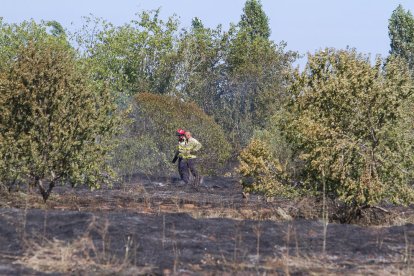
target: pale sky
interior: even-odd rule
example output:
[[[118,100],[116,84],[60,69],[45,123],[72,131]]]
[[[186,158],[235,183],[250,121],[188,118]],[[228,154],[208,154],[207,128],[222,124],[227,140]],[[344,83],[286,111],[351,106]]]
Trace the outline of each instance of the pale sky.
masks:
[[[265,12],[269,18],[272,33],[271,39],[277,43],[283,40],[287,43],[287,49],[296,51],[303,54],[327,47],[334,47],[341,50],[347,46],[354,47],[360,52],[369,54],[373,57],[378,54],[386,57],[389,51],[388,22],[393,10],[401,3],[406,10],[414,11],[414,0],[285,0],[261,0]],[[226,31],[230,22],[237,23],[240,19],[245,0],[207,0],[203,1],[189,0],[67,0],[0,0],[1,6],[0,15],[6,23],[18,23],[24,20],[33,19],[37,21],[44,20],[55,20],[61,23],[65,28],[73,30],[81,27],[82,17],[91,14],[97,17],[101,17],[118,26],[128,22],[135,17],[136,13],[146,10],[161,8],[161,17],[165,19],[175,13],[180,19],[181,27],[189,27],[192,18],[199,17],[206,27],[215,27],[221,23]],[[305,57],[299,62],[301,65],[307,61]]]

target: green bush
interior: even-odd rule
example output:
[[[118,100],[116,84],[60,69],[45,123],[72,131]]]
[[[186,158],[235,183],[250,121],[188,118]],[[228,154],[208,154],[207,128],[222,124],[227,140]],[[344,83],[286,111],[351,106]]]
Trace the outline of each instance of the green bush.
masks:
[[[74,185],[86,184],[92,188],[98,188],[111,172],[106,162],[111,145],[109,140],[116,131],[119,123],[115,114],[116,107],[108,90],[103,87],[92,89],[87,75],[78,64],[75,54],[63,38],[56,38],[45,34],[20,46],[5,67],[0,72],[0,182],[4,187],[19,182],[29,183],[37,187],[46,201],[56,183],[70,183]]]
[[[168,153],[162,152],[158,149],[157,145],[150,135],[145,135],[129,137],[123,137],[119,145],[114,152],[114,155],[111,162],[119,177],[123,178],[125,180],[130,180],[133,175],[137,173],[142,173],[152,175],[156,175],[159,171],[159,169],[164,167],[169,161],[167,154]],[[166,169],[171,170],[168,166]]]
[[[413,178],[414,153],[413,118],[412,108],[414,87],[407,65],[399,59],[391,56],[385,64],[378,58],[373,67],[368,58],[351,50],[341,50],[327,49],[310,56],[305,70],[301,73],[297,72],[290,88],[291,100],[286,117],[276,122],[288,139],[297,157],[303,161],[304,167],[303,181],[308,183],[310,188],[317,191],[322,191],[323,174],[326,178],[327,191],[347,204],[358,208],[372,206],[385,200],[396,203],[410,203],[414,198],[414,192],[410,182]]]
[[[270,197],[278,196],[293,197],[299,194],[295,189],[289,184],[287,175],[286,164],[280,163],[278,159],[271,155],[270,145],[258,139],[252,139],[248,146],[240,153],[239,158],[240,164],[237,170],[242,175],[241,182],[245,192],[258,192]]]
[[[168,175],[176,171],[176,165],[171,164],[177,144],[176,129],[183,128],[192,132],[193,136],[202,143],[203,147],[197,155],[199,162],[199,169],[205,174],[214,174],[219,172],[225,161],[229,158],[231,150],[230,146],[221,127],[215,123],[213,119],[205,114],[196,104],[184,102],[175,97],[158,95],[147,93],[140,93],[135,98],[134,106],[131,115],[132,123],[125,134],[121,139],[120,145],[115,154],[114,165],[121,175],[134,174],[132,173],[164,174]]]
[[[269,196],[278,195],[295,195],[287,183],[300,183],[304,191],[321,193],[326,183],[326,192],[331,196],[340,200],[355,210],[385,202],[400,204],[410,204],[414,198],[412,183],[414,175],[414,154],[413,101],[414,85],[407,66],[401,59],[391,56],[385,64],[379,58],[373,67],[368,58],[351,50],[341,50],[327,49],[310,56],[305,70],[294,74],[290,88],[291,100],[281,112],[273,117],[267,130],[257,133],[255,138],[240,154],[240,174],[246,191],[257,191]]]

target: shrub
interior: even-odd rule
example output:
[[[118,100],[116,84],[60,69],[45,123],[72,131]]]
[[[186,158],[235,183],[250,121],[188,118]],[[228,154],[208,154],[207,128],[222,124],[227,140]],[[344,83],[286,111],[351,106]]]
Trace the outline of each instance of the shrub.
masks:
[[[183,128],[192,132],[194,137],[201,142],[203,146],[201,150],[197,155],[200,164],[199,167],[202,172],[210,174],[218,173],[226,160],[229,158],[231,149],[223,131],[220,126],[215,123],[213,119],[205,114],[196,104],[189,102],[184,102],[175,97],[158,95],[147,93],[140,93],[135,98],[135,102],[131,115],[132,123],[125,135],[121,140],[121,144],[117,151],[116,156],[124,156],[123,160],[115,158],[119,163],[113,165],[124,175],[132,173],[147,173],[152,174],[156,172],[165,174],[169,174],[176,170],[176,165],[172,165],[171,163],[177,144],[177,138],[174,134],[178,128]],[[127,171],[122,169],[125,165],[134,163],[136,159],[140,159],[134,170]],[[130,155],[131,159],[126,156]]]
[[[106,180],[111,171],[106,164],[107,154],[111,147],[108,141],[116,131],[118,122],[116,118],[114,102],[108,91],[104,88],[93,90],[87,78],[87,72],[82,71],[75,58],[75,54],[63,39],[45,35],[20,46],[10,63],[10,67],[0,71],[0,181],[4,186],[20,181],[28,182],[39,188],[45,202],[56,183],[86,184],[93,188],[98,188],[102,181]]]
[[[242,176],[241,182],[245,192],[257,192],[262,193],[267,197],[279,196],[294,197],[299,193],[287,182],[286,166],[280,163],[278,159],[274,158],[271,154],[269,145],[262,141],[257,139],[252,139],[248,146],[241,151],[239,158],[240,164],[237,170]]]
[[[127,137],[123,137],[115,150],[111,163],[118,175],[125,180],[129,181],[134,174],[141,173],[152,175],[158,174],[160,169],[166,166],[171,160],[168,159],[169,155],[165,152],[161,152],[158,148],[157,144],[150,135],[145,135]],[[171,169],[167,166],[167,172]]]
[[[322,191],[322,174],[326,175],[327,191],[347,204],[358,208],[376,205],[384,200],[396,203],[410,203],[414,198],[414,191],[409,182],[413,179],[414,146],[412,105],[414,88],[407,65],[399,59],[391,56],[384,65],[379,58],[373,67],[368,58],[351,50],[339,50],[327,49],[310,56],[305,70],[301,73],[297,72],[290,88],[292,99],[288,109],[287,117],[274,123],[279,125],[290,142],[296,154],[304,163],[304,180],[316,191]]]

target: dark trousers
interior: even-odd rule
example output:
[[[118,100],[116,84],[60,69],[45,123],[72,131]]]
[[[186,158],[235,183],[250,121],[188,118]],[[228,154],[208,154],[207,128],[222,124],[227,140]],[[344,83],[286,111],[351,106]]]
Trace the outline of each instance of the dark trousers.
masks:
[[[179,158],[178,167],[179,173],[182,180],[187,184],[190,182],[190,171],[196,181],[198,178],[199,180],[199,175],[196,168],[196,158],[190,159]]]

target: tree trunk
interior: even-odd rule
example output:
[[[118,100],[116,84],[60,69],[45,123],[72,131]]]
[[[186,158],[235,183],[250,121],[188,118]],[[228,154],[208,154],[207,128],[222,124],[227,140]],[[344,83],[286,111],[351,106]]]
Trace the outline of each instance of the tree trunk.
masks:
[[[39,190],[43,198],[44,202],[46,202],[51,193],[52,190],[55,184],[54,181],[52,181],[50,182],[48,187],[47,190],[45,188],[43,184],[41,179],[40,178],[36,178],[36,183],[39,188]]]

